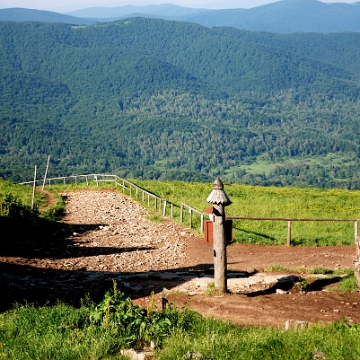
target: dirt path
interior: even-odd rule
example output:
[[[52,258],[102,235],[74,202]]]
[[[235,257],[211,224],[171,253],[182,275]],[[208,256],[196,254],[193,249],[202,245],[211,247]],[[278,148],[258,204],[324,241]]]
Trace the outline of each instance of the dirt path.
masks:
[[[75,304],[88,293],[94,301],[100,299],[115,279],[123,292],[138,303],[146,305],[152,292],[156,293],[158,297],[165,296],[177,305],[185,304],[208,316],[226,319],[243,324],[282,326],[286,320],[291,319],[313,322],[342,320],[345,316],[351,321],[360,323],[359,304],[359,293],[345,295],[337,292],[321,291],[330,286],[336,286],[338,279],[318,279],[314,282],[313,290],[306,294],[299,293],[290,282],[278,282],[278,278],[286,279],[289,274],[262,274],[261,270],[270,266],[280,265],[287,268],[323,267],[328,268],[351,268],[355,250],[351,247],[304,248],[234,245],[228,246],[228,265],[230,270],[235,273],[229,283],[233,295],[217,296],[205,294],[208,285],[212,280],[208,275],[212,266],[212,245],[205,242],[189,230],[170,221],[154,222],[147,219],[150,214],[145,208],[121,194],[110,191],[79,191],[64,194],[67,205],[63,223],[71,226],[71,230],[55,241],[51,240],[46,246],[40,246],[26,256],[15,251],[0,257],[0,285],[5,291],[0,304],[2,311],[8,308],[16,301],[20,302],[24,299],[41,305],[59,299]],[[301,271],[293,275],[302,276]],[[276,279],[268,276],[278,275]]]

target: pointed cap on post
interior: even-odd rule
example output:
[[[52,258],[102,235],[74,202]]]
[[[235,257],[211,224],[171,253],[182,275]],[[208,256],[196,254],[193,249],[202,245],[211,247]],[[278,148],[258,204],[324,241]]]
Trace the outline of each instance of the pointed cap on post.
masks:
[[[224,188],[223,184],[219,177],[217,177],[213,185],[213,189],[211,193],[207,198],[207,202],[214,204],[221,204],[225,206],[229,205],[232,203],[223,189],[225,189]]]

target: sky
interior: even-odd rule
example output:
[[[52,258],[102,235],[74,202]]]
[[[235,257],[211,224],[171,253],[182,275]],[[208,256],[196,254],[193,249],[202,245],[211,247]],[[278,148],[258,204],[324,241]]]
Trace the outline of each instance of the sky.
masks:
[[[140,6],[152,4],[174,4],[185,7],[200,7],[212,9],[229,8],[249,8],[275,2],[275,0],[116,0],[118,1],[110,0],[0,0],[0,8],[8,8],[17,7],[33,9],[54,11],[64,13],[75,10],[89,7],[100,6],[108,7],[128,5],[136,5]],[[342,3],[353,3],[360,0],[320,0],[323,2],[329,3],[333,2]]]

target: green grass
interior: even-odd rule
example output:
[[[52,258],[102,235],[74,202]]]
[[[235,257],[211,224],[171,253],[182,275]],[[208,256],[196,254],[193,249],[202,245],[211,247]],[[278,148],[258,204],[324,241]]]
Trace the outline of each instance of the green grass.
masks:
[[[229,184],[225,184],[224,189],[233,203],[225,209],[227,215],[254,217],[271,217],[328,219],[360,219],[360,191],[351,191],[335,189],[329,190],[248,186]],[[292,245],[320,246],[341,245],[352,245],[354,241],[354,222],[292,222]],[[212,184],[193,183],[137,180],[132,180],[135,184],[156,194],[179,206],[182,201],[200,211],[212,206],[205,201],[212,190]],[[250,244],[281,245],[286,244],[287,234],[287,221],[265,221],[233,220],[235,242]],[[200,223],[200,216],[193,215],[194,228],[198,228]],[[185,211],[184,223],[187,224],[188,215]]]
[[[150,221],[158,223],[162,223],[164,220],[162,216],[158,215],[154,214],[156,215],[150,215],[146,216],[146,220],[147,219]]]
[[[30,208],[32,201],[32,187],[15,184],[9,181],[0,180],[0,201],[10,194],[14,198],[25,207]],[[44,193],[39,192],[35,192],[35,208],[39,208],[46,205],[46,197]],[[0,208],[0,215],[5,215],[5,209]]]
[[[342,292],[347,293],[351,292],[354,293],[359,291],[359,288],[357,287],[356,280],[354,273],[352,271],[352,274],[350,274],[341,280],[340,281],[338,290]]]
[[[287,331],[278,329],[247,327],[241,327],[227,323],[203,319],[196,324],[194,331],[190,333],[176,332],[167,340],[164,350],[159,352],[157,359],[161,360],[186,359],[186,354],[191,353],[207,359],[235,360],[240,359],[258,360],[269,359],[313,359],[315,354],[323,354],[325,359],[360,359],[360,344],[359,340],[360,330],[359,325],[351,326],[339,323],[328,326],[315,326],[299,331]]]
[[[174,329],[186,331],[192,328],[200,316],[191,310],[176,309],[171,305],[162,311],[157,310],[152,299],[147,309],[134,305],[130,299],[123,298],[123,294],[118,291],[114,281],[114,288],[105,295],[103,300],[97,305],[88,300],[79,309],[62,304],[49,307],[19,306],[13,310],[0,314],[0,358],[17,360],[28,359],[75,359],[124,359],[120,354],[120,349],[139,348],[153,341],[159,348],[165,339]]]
[[[153,340],[157,346],[156,359],[163,360],[186,359],[192,353],[193,357],[224,360],[229,359],[313,359],[315,354],[322,354],[327,359],[360,359],[360,324],[349,325],[346,321],[324,326],[315,325],[302,330],[285,330],[273,328],[247,327],[239,326],[226,322],[203,318],[193,311],[176,308],[170,305],[163,312],[155,308],[153,299],[146,310],[134,305],[130,299],[124,299],[122,293],[117,290],[114,282],[114,288],[108,292],[100,303],[95,304],[88,300],[83,302],[81,308],[76,308],[62,304],[49,307],[19,306],[0,315],[0,358],[12,360],[49,359],[59,360],[84,359],[124,359],[120,354],[120,350],[133,347],[138,349],[148,345]]]

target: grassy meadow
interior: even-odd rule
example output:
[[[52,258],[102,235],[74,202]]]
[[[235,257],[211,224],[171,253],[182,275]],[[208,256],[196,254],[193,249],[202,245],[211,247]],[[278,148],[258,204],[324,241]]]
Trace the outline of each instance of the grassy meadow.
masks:
[[[291,218],[330,219],[349,219],[353,220],[360,219],[360,191],[351,191],[335,189],[328,190],[311,188],[307,189],[293,188],[267,187],[225,184],[223,188],[233,203],[225,208],[226,215],[231,216]],[[341,245],[352,245],[354,241],[354,222],[292,222],[292,245],[320,246]],[[164,198],[178,206],[183,202],[201,211],[210,206],[205,200],[212,191],[212,184],[133,180],[136,185]],[[286,244],[287,234],[287,221],[267,221],[233,220],[235,242],[251,244],[282,245]],[[199,229],[200,217],[194,214],[194,229]],[[189,215],[185,213],[185,225],[188,220]]]

